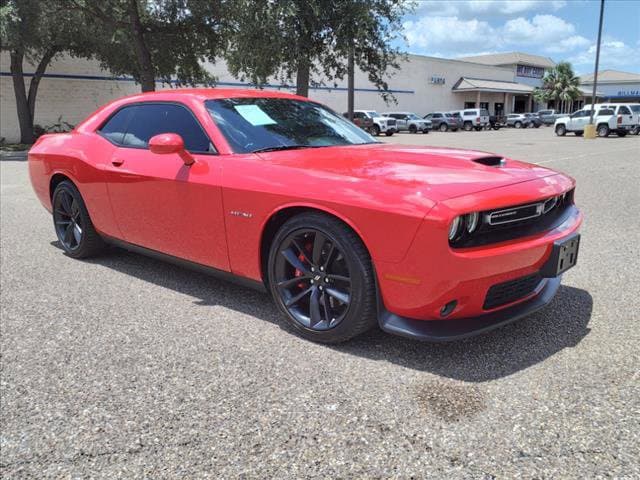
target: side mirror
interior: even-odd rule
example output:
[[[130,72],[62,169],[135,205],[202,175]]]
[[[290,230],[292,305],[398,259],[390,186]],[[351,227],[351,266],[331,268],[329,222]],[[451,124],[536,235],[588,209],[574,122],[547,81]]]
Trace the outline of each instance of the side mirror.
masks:
[[[184,141],[180,135],[173,133],[164,133],[153,136],[149,141],[149,148],[152,153],[159,154],[178,154],[182,159],[185,165],[189,166],[196,162],[192,155],[185,150]]]

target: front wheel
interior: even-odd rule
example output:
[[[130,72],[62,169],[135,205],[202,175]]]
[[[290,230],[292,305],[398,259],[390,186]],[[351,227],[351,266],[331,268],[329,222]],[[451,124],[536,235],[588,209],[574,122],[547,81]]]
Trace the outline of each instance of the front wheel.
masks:
[[[409,128],[409,133],[410,133],[414,134],[418,132],[418,130],[416,126],[414,125],[410,125]]]
[[[560,124],[555,127],[555,132],[557,136],[565,136],[566,134],[566,126],[562,124]]]
[[[523,124],[521,122],[517,121],[516,123],[515,121],[514,127],[518,129],[522,128]]]
[[[100,252],[104,247],[104,242],[95,229],[80,193],[73,183],[65,180],[59,183],[54,191],[52,201],[54,227],[59,242],[67,255],[78,259],[92,256]]]
[[[465,131],[470,131],[474,128],[473,127],[471,123],[472,122],[468,122],[464,123],[463,127]]]
[[[448,129],[448,125],[445,123],[441,123],[439,127],[439,131],[444,132],[446,132]]]
[[[355,232],[335,218],[319,213],[309,213],[296,216],[287,221],[276,234],[270,249],[268,264],[268,281],[271,292],[278,307],[285,315],[289,323],[303,336],[311,340],[326,343],[336,343],[348,340],[366,331],[376,324],[376,290],[373,269],[368,252]]]
[[[394,131],[390,130],[389,130],[385,132],[385,135],[389,137],[393,135],[394,133]]]
[[[630,133],[634,135],[639,135],[640,133],[640,125],[637,125],[632,129]]]
[[[379,136],[381,132],[380,127],[378,125],[374,125],[372,128],[374,137],[375,136]]]

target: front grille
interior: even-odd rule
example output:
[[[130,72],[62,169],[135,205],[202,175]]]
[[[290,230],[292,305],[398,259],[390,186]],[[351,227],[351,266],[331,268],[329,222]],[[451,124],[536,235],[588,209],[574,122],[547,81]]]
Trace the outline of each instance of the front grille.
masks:
[[[488,290],[483,307],[485,309],[492,309],[521,299],[534,292],[542,280],[542,277],[537,273],[506,282],[494,285]]]
[[[471,235],[466,235],[450,244],[455,248],[461,248],[486,245],[515,239],[549,230],[562,223],[572,211],[574,202],[572,189],[563,197],[553,197],[530,204],[518,205],[479,212],[481,221],[475,232]]]

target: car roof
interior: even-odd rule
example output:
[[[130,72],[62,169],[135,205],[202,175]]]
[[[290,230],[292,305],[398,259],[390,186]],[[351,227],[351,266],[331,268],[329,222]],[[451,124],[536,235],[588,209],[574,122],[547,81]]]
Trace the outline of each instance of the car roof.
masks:
[[[155,98],[158,99],[189,97],[199,98],[204,100],[211,99],[240,98],[288,98],[309,101],[308,98],[286,92],[274,90],[248,89],[212,88],[181,88],[177,89],[164,89],[152,92],[138,93],[124,97],[128,99],[134,98],[140,100],[146,99],[150,100]]]

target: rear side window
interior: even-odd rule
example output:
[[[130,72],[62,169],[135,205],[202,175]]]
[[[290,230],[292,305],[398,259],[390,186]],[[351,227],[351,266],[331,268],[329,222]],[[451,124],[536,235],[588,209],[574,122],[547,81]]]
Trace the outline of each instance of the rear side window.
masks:
[[[602,109],[598,111],[598,115],[600,116],[609,115],[613,115],[614,113],[615,112],[611,109]]]
[[[489,116],[489,114],[488,110],[484,109],[482,109],[480,113],[481,116]]]
[[[151,137],[163,133],[174,133],[180,135],[184,141],[186,150],[196,153],[211,153],[215,151],[209,139],[190,111],[184,106],[172,104],[140,104],[133,107],[135,111],[122,142],[124,146],[142,148],[146,148]]]
[[[433,118],[442,118],[442,114],[438,113],[434,113],[432,117]]]
[[[631,113],[631,111],[625,106],[620,106],[618,110],[618,114],[626,115],[630,115]]]
[[[122,144],[125,133],[130,120],[136,107],[125,107],[118,111],[113,115],[108,120],[99,131],[106,138],[116,144]]]

